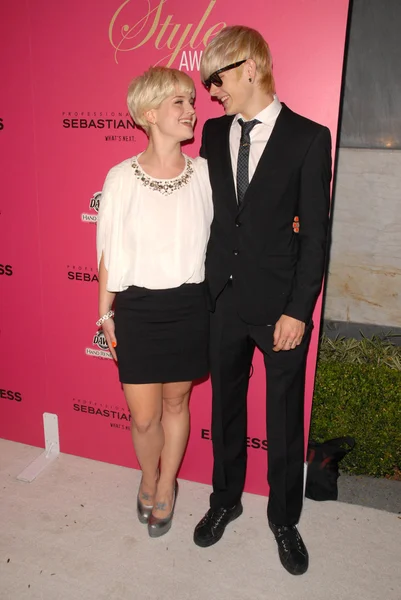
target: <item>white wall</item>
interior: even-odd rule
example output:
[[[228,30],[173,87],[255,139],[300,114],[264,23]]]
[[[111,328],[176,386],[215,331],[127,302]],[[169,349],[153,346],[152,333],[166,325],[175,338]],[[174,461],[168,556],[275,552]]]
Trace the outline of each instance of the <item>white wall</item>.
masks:
[[[324,318],[330,320],[401,327],[401,151],[340,148],[334,208],[331,252]]]

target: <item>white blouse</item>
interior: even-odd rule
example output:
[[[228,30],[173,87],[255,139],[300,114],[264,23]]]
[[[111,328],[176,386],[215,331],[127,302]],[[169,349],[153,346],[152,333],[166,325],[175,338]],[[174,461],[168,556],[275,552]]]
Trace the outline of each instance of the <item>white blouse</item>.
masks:
[[[184,155],[186,163],[183,173],[173,179],[156,179],[146,174],[139,164],[136,156],[122,162],[111,169],[106,178],[101,197],[97,225],[97,252],[98,266],[103,253],[104,264],[108,272],[107,290],[111,292],[123,291],[131,285],[153,289],[165,289],[177,287],[185,283],[201,283],[204,279],[204,266],[206,250],[213,213],[212,196],[206,160],[200,158],[192,159]]]

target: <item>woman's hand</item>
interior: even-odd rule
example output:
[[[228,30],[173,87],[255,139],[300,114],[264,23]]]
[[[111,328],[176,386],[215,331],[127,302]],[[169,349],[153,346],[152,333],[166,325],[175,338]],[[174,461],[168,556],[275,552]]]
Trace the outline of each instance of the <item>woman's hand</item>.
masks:
[[[117,357],[115,349],[117,345],[117,341],[115,335],[115,324],[113,318],[109,318],[103,323],[102,328],[110,351],[114,360],[117,362]]]

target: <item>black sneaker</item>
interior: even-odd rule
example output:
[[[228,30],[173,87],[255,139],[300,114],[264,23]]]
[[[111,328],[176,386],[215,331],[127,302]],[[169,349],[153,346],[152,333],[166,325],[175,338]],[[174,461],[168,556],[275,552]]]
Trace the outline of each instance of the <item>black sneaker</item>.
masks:
[[[208,547],[218,542],[223,535],[226,527],[229,523],[237,518],[242,514],[243,510],[241,502],[240,502],[229,509],[223,508],[213,509],[209,509],[207,513],[197,525],[194,532],[194,540],[195,544],[201,547]]]
[[[282,565],[287,571],[293,575],[299,575],[303,574],[307,571],[309,563],[309,559],[307,550],[300,534],[296,526],[279,526],[274,524],[269,521],[270,528],[274,534],[278,547],[279,555]]]

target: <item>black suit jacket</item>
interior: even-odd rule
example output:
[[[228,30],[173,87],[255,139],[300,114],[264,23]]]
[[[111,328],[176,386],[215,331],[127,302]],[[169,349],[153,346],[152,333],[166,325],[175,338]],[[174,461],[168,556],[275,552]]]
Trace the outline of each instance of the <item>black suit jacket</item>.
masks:
[[[328,129],[295,113],[283,105],[272,132],[240,208],[237,204],[229,146],[229,134],[233,117],[225,116],[207,121],[203,130],[201,156],[208,159],[209,173],[213,192],[214,214],[206,259],[206,276],[213,311],[218,296],[232,274],[238,313],[245,322],[252,324],[274,324],[283,313],[306,323],[310,321],[315,304],[321,288],[324,270],[329,213],[331,169],[331,137]],[[293,233],[294,216],[299,216],[300,233]]]

